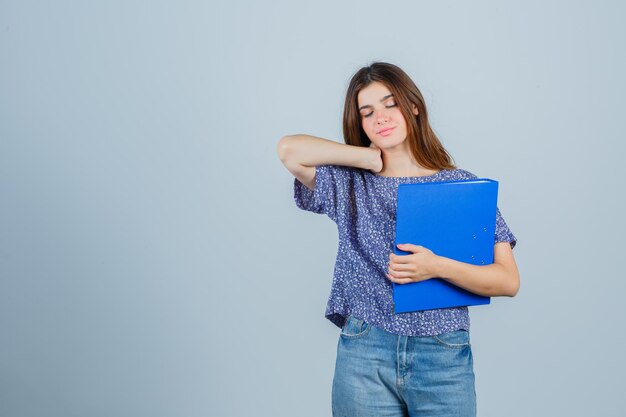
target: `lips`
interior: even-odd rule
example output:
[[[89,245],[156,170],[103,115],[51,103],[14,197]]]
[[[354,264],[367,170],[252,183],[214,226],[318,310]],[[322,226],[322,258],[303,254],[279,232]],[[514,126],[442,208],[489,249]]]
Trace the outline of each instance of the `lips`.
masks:
[[[378,132],[378,134],[383,135],[381,136],[386,136],[392,132],[394,128],[392,127],[390,128],[386,128]]]

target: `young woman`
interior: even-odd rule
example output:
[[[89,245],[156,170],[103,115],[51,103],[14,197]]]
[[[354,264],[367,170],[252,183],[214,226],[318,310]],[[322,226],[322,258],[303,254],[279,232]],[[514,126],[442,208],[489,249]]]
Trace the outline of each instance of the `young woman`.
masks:
[[[411,254],[402,256],[393,254],[397,184],[469,179],[477,176],[452,164],[450,157],[429,125],[425,101],[415,84],[403,70],[389,63],[376,62],[357,71],[348,87],[343,116],[344,144],[307,135],[292,135],[281,138],[277,147],[281,161],[294,176],[294,198],[298,208],[329,216],[338,225],[339,243],[332,286],[324,316],[340,328],[332,390],[333,416],[476,416],[476,400],[472,354],[469,335],[470,324],[467,306],[393,314],[392,282],[403,284],[438,277],[474,293],[485,296],[515,296],[519,288],[519,275],[512,251],[517,241],[497,208],[493,265],[473,265],[437,255],[427,248],[408,242],[398,248]]]

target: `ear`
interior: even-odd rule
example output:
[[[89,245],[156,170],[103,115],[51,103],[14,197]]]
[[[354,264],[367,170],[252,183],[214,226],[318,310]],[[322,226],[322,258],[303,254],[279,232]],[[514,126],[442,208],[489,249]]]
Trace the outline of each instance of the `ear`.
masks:
[[[417,116],[419,112],[418,111],[417,107],[413,104],[412,103],[413,113]]]

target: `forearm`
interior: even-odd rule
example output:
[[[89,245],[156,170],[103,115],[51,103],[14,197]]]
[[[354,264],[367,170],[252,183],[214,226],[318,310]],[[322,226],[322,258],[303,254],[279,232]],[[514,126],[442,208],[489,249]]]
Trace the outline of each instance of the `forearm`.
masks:
[[[514,296],[517,291],[517,287],[516,282],[517,278],[502,265],[493,263],[488,265],[475,265],[458,261],[445,257],[439,256],[435,272],[439,278],[444,279],[457,286],[479,295],[491,297],[500,296]]]
[[[288,160],[309,167],[327,164],[348,166],[367,169],[372,165],[372,161],[376,158],[380,159],[380,153],[368,147],[363,147],[344,144],[330,140],[313,136],[301,134],[289,135],[281,138],[278,146],[280,159],[284,162]]]

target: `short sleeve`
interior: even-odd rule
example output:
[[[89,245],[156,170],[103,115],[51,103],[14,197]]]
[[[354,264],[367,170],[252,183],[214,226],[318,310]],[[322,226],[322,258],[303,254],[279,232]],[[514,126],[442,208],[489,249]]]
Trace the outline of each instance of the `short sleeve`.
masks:
[[[505,221],[498,207],[496,207],[496,224],[495,233],[494,244],[500,242],[509,242],[512,250],[515,247],[517,240],[515,236],[511,231]],[[460,170],[465,175],[464,179],[474,179],[479,178],[474,174],[465,170]]]
[[[342,203],[342,199],[346,196],[349,189],[349,182],[351,178],[351,171],[349,167],[333,165],[316,165],[315,183],[315,187],[312,191],[296,178],[294,180],[294,199],[298,208],[320,214],[325,214],[336,222]]]
[[[499,208],[497,208],[496,215],[496,219],[495,240],[494,244],[500,242],[509,242],[512,250],[515,247],[517,239],[513,233],[512,233],[500,212]]]

